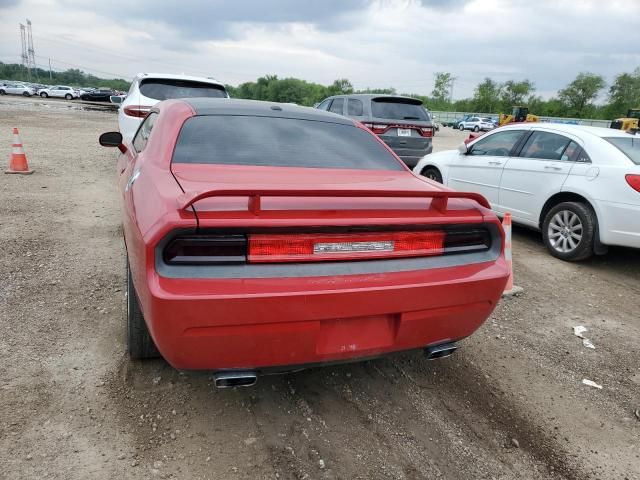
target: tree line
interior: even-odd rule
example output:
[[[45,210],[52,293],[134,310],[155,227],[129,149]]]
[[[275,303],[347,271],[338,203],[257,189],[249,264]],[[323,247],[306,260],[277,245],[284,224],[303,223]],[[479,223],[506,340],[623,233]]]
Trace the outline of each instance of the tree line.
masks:
[[[450,100],[450,91],[455,79],[450,73],[440,72],[435,75],[435,84],[430,96],[426,97],[419,96],[433,110],[491,113],[509,112],[514,105],[528,106],[530,112],[542,116],[605,119],[611,119],[625,115],[629,108],[640,108],[640,66],[633,71],[618,74],[609,87],[601,75],[588,72],[580,72],[576,78],[552,97],[546,100],[537,94],[534,83],[527,79],[517,81],[512,79],[501,84],[487,77],[475,87],[472,97],[454,101]],[[602,92],[606,92],[606,102],[597,104],[596,100]]]
[[[451,73],[441,72],[435,74],[434,87],[430,95],[403,93],[421,99],[429,110],[489,113],[510,112],[514,105],[527,106],[532,113],[542,116],[606,119],[624,116],[629,108],[640,108],[640,68],[617,75],[609,86],[602,76],[588,72],[580,72],[576,78],[552,97],[546,100],[537,94],[534,83],[527,79],[498,82],[488,77],[482,80],[475,88],[472,97],[452,101],[450,93],[455,79]],[[348,79],[338,79],[328,86],[295,78],[279,78],[275,75],[266,75],[254,81],[243,83],[237,86],[226,85],[231,97],[281,102],[312,106],[330,95],[356,93],[399,94],[394,88],[356,90]],[[103,79],[76,69],[70,69],[63,72],[52,72],[49,80],[49,71],[38,69],[32,73],[32,82],[37,75],[39,83],[78,86],[101,86],[127,91],[130,83],[123,79]],[[26,81],[26,73],[20,64],[4,64],[0,62],[0,79]],[[605,103],[595,103],[602,92],[606,94]]]

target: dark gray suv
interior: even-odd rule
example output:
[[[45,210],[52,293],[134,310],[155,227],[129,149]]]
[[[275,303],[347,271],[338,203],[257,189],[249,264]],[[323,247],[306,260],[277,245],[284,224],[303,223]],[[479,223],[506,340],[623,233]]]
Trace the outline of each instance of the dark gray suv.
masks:
[[[415,98],[389,95],[364,94],[335,95],[322,101],[316,108],[340,114],[361,122],[379,136],[410,168],[414,167],[421,158],[432,152],[432,140],[434,127],[429,114],[423,106],[422,101]]]

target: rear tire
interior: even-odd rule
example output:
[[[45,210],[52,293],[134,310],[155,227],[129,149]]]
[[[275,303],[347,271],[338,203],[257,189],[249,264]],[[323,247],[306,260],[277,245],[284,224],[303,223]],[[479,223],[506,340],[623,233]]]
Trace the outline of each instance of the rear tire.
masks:
[[[22,95],[26,97],[30,97],[32,95],[28,92],[23,92],[23,94]]]
[[[0,95],[6,95],[6,91],[4,90],[0,90]]]
[[[576,202],[562,202],[551,209],[547,214],[542,225],[542,233],[544,242],[552,256],[567,261],[577,261],[587,259],[593,255],[597,219],[594,213],[587,204]]]
[[[48,94],[46,92],[42,92],[41,94],[40,92],[40,97],[43,98],[48,98]]]
[[[478,126],[476,125],[473,129],[474,132],[478,132],[480,130]]]
[[[65,97],[66,100],[71,100],[73,98],[71,94],[66,94]]]
[[[458,128],[459,128],[460,131],[464,131],[465,130],[464,125],[460,124]]]
[[[439,183],[443,183],[442,175],[441,174],[439,170],[435,167],[427,167],[422,170],[421,175],[431,180],[435,181]]]
[[[153,358],[159,357],[160,355],[150,335],[140,307],[138,297],[134,287],[128,261],[127,262],[126,272],[127,276],[127,347],[130,358],[135,360]]]

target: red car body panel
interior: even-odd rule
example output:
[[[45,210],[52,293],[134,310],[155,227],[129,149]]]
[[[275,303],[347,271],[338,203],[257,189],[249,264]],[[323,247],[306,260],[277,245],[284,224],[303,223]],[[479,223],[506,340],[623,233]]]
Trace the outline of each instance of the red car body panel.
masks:
[[[383,198],[388,191],[438,195],[452,190],[413,175],[406,168],[401,171],[316,169],[281,167],[255,167],[201,164],[170,164],[176,141],[183,123],[197,113],[186,101],[174,100],[161,103],[152,110],[159,113],[146,148],[137,155],[131,144],[118,161],[119,184],[123,200],[123,228],[132,278],[149,331],[163,357],[175,368],[194,370],[258,369],[348,360],[457,340],[470,335],[488,318],[502,294],[508,274],[501,243],[497,258],[485,262],[433,268],[360,274],[223,278],[205,275],[201,278],[172,278],[158,269],[157,250],[172,232],[235,228],[252,229],[278,228],[305,229],[342,226],[493,225],[502,240],[504,234],[496,217],[490,210],[472,199],[454,198],[444,202],[428,198]],[[264,190],[301,192],[299,196],[263,195],[259,200],[259,212],[252,210],[249,192]],[[238,195],[204,198],[183,209],[190,196],[210,191],[239,191]],[[369,192],[369,197],[328,197],[321,192]]]

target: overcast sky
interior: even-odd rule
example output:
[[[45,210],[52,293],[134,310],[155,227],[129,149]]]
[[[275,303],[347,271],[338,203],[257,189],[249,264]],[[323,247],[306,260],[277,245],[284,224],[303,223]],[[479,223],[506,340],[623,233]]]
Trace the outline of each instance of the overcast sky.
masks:
[[[36,62],[45,67],[50,58],[54,69],[79,68],[99,76],[132,78],[136,73],[154,71],[212,76],[232,86],[268,74],[291,76],[326,84],[337,78],[349,78],[356,88],[375,87],[395,87],[399,92],[428,94],[433,88],[434,72],[447,71],[455,75],[454,98],[470,97],[476,84],[488,76],[498,81],[532,79],[540,95],[548,97],[571,81],[581,70],[602,74],[609,83],[616,74],[640,67],[640,0],[225,0],[115,0],[98,2],[83,0],[0,0],[0,62],[20,62],[19,23],[32,20]]]

